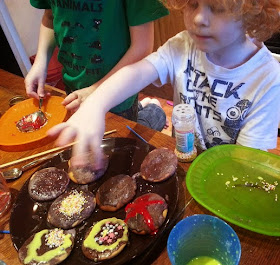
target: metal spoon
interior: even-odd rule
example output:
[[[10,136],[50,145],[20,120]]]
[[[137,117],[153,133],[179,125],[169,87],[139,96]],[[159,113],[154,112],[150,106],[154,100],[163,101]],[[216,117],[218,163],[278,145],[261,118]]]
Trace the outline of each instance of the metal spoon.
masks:
[[[28,163],[20,168],[14,168],[7,170],[3,172],[3,175],[6,180],[11,180],[19,178],[22,174],[25,171],[31,168],[36,166],[45,161],[52,158],[61,153],[61,152],[62,151],[58,152],[45,156],[33,161]]]
[[[39,110],[27,115],[23,116],[16,124],[17,128],[22,132],[31,132],[35,131],[39,129],[45,125],[48,119],[47,118],[43,111],[41,109],[43,101],[43,98],[40,98],[39,101]]]

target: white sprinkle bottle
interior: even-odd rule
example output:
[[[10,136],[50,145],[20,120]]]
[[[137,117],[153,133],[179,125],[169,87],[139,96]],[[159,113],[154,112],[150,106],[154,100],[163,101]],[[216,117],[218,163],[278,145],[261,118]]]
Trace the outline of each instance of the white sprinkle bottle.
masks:
[[[187,104],[179,104],[174,107],[172,115],[172,123],[175,129],[176,145],[175,151],[174,151],[180,162],[191,162],[196,158],[197,154],[197,150],[194,144],[194,140],[195,138],[194,134],[195,120],[195,113],[194,109],[191,105]]]

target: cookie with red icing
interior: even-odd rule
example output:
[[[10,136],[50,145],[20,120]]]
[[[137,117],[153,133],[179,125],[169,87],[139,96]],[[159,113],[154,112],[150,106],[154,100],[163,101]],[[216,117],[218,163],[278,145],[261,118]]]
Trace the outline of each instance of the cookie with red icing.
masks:
[[[132,232],[139,234],[155,234],[159,228],[164,222],[166,218],[168,210],[168,206],[164,198],[159,195],[155,193],[147,193],[137,198],[131,203],[128,204],[125,209],[126,215],[125,221]]]
[[[88,191],[74,189],[69,191],[68,191],[63,194],[56,199],[51,205],[49,209],[47,217],[47,221],[55,227],[59,227],[64,229],[68,229],[76,226],[84,220],[89,217],[95,208],[96,204],[95,198],[92,192]]]
[[[148,181],[153,182],[160,182],[165,180],[172,176],[175,172],[177,168],[178,160],[174,152],[166,148],[157,148],[148,153],[141,164],[140,171],[142,178]]]
[[[55,199],[59,196],[65,191],[68,186],[70,180],[67,173],[64,170],[53,167],[48,167],[50,168],[45,168],[40,170],[36,172],[32,175],[28,184],[28,192],[31,198],[37,201],[46,201]]]
[[[74,244],[75,235],[76,235],[75,229],[68,230],[64,230],[57,228],[53,229],[45,229],[38,232],[32,235],[27,239],[19,250],[19,259],[22,264],[31,265],[43,264],[46,265],[52,265],[59,264],[69,256],[73,248]]]
[[[87,184],[95,181],[101,177],[102,176],[103,176],[107,169],[109,164],[109,158],[107,154],[102,153],[101,163],[103,164],[102,168],[96,169],[94,165],[94,160],[93,153],[89,152],[85,157],[84,159],[87,161],[86,165],[82,166],[72,166],[71,164],[71,160],[68,161],[69,166],[69,170],[68,171],[70,179],[74,182],[78,184]]]
[[[82,250],[85,256],[90,259],[96,262],[113,258],[121,252],[124,248],[128,242],[128,230],[127,226],[123,220],[114,217],[112,218],[104,219],[98,222],[93,224],[93,225],[86,233],[85,238],[82,244]]]
[[[134,179],[128,175],[120,174],[109,179],[102,184],[97,191],[96,196],[96,200],[98,205],[102,210],[109,211],[115,211],[122,207],[134,198],[136,191],[137,187],[135,179]]]

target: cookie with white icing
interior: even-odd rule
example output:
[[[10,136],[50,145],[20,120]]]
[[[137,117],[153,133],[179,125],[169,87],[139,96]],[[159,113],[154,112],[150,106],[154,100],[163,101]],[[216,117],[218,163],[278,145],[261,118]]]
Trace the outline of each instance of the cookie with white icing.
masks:
[[[69,256],[73,248],[74,244],[75,235],[76,235],[75,229],[68,230],[64,230],[57,228],[53,229],[45,229],[38,232],[32,235],[27,239],[19,250],[19,259],[22,264],[29,265],[38,265],[36,264],[52,265],[59,264]]]
[[[76,226],[89,217],[95,208],[96,204],[95,198],[92,192],[88,191],[74,189],[69,191],[68,191],[63,194],[56,199],[51,205],[49,209],[47,217],[47,221],[55,227],[59,227],[64,229],[68,229]]]
[[[123,220],[114,217],[112,218],[104,219],[98,222],[93,224],[93,225],[87,232],[84,240],[82,246],[82,250],[85,256],[90,259],[96,261],[94,262],[110,259],[114,257],[120,253],[124,248],[128,242],[128,230],[127,226]]]
[[[31,177],[28,186],[28,192],[31,198],[37,201],[47,201],[55,199],[59,196],[65,191],[68,186],[70,180],[68,176],[68,173],[61,169],[53,167],[48,167],[50,168],[45,168],[35,172]]]
[[[102,184],[97,191],[96,196],[96,200],[98,205],[102,210],[109,211],[115,211],[122,207],[132,200],[136,193],[137,186],[135,179],[134,179],[128,175],[120,174],[109,179]]]
[[[175,172],[177,168],[178,160],[174,152],[166,148],[157,148],[148,153],[148,154],[144,159],[141,165],[140,170],[140,171],[142,178],[148,181],[153,182],[160,182],[165,180],[172,176]]]

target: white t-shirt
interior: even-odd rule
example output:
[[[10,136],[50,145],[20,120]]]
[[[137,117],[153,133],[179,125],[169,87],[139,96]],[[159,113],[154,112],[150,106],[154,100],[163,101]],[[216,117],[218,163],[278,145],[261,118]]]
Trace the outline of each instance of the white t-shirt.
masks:
[[[153,53],[146,58],[158,70],[159,78],[155,83],[156,86],[161,86],[170,82],[174,90],[174,105],[185,103],[191,104],[196,109],[196,143],[200,148],[205,149],[220,144],[237,143],[242,145],[260,149],[268,149],[275,148],[277,143],[278,124],[280,119],[280,65],[272,56],[268,49],[263,45],[257,53],[244,64],[233,69],[227,69],[212,63],[207,59],[206,53],[198,50],[185,30],[167,41],[158,51]]]

